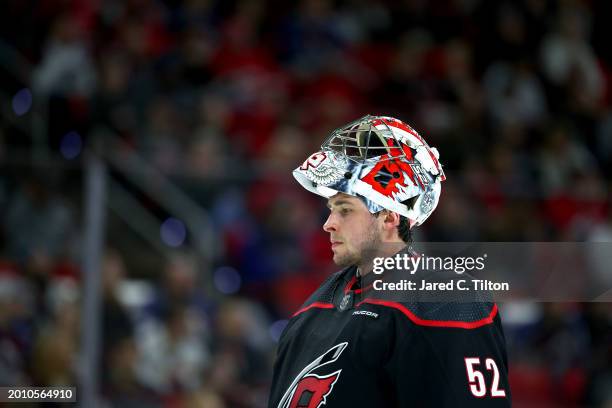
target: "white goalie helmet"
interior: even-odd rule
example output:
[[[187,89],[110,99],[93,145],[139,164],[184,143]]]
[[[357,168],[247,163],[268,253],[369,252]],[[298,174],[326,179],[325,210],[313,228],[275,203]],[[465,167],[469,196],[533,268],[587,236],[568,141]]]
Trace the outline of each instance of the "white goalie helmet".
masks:
[[[405,123],[392,117],[367,115],[333,131],[321,146],[321,150],[308,157],[301,166],[293,171],[294,178],[306,189],[325,198],[329,198],[340,192],[363,198],[370,213],[376,213],[384,209],[396,212],[408,218],[411,228],[422,224],[431,214],[437,206],[441,192],[441,182],[445,180],[437,149],[429,147],[425,141],[415,130]]]

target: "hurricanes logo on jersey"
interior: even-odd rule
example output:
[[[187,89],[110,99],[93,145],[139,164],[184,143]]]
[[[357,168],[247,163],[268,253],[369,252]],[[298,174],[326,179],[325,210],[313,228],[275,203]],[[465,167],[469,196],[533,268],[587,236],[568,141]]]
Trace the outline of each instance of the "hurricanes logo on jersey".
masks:
[[[313,371],[325,365],[335,362],[348,344],[346,341],[331,348],[324,353],[309,364],[298,374],[289,387],[278,404],[278,408],[318,408],[325,404],[327,397],[331,394],[333,387],[338,380],[342,369],[326,375],[321,375],[313,374]]]

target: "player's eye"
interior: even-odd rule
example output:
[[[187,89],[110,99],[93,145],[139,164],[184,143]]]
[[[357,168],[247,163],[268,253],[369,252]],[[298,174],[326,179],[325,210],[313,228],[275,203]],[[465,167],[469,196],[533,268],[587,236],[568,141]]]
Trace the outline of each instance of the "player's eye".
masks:
[[[341,208],[340,210],[340,214],[343,215],[348,215],[351,211],[350,209],[346,208]]]

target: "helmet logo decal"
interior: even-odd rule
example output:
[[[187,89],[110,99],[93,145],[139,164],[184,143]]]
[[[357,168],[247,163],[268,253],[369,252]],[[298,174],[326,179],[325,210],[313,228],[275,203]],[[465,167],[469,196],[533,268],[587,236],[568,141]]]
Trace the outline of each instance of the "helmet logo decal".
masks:
[[[429,190],[424,194],[424,195],[421,202],[421,211],[425,213],[427,213],[432,210],[434,203],[434,195],[433,191]]]
[[[307,171],[310,167],[315,168],[317,168],[327,157],[325,153],[323,152],[318,152],[313,154],[307,159],[304,162],[300,167],[300,169]]]
[[[425,176],[421,165],[416,163],[411,163],[410,166],[416,176],[417,179],[422,188],[424,188],[424,184],[428,184],[427,178]]]
[[[391,173],[387,167],[383,164],[382,168],[378,171],[374,177],[374,179],[378,184],[384,188],[388,188],[387,187],[390,181],[394,178],[399,178],[400,174],[397,172]]]
[[[423,185],[421,178],[416,175],[412,166],[408,163],[400,159],[403,153],[409,161],[413,156],[412,150],[407,145],[401,145],[402,152],[399,152],[397,148],[393,148],[394,146],[393,140],[388,141],[390,147],[389,154],[381,155],[381,159],[374,167],[362,180],[371,185],[373,189],[388,197],[393,197],[394,192],[396,194],[400,192],[398,185],[406,186],[408,179],[412,181],[413,185]],[[392,160],[385,160],[391,157],[397,157]]]
[[[388,197],[392,197],[392,193],[399,193],[398,185],[405,185],[405,178],[407,177],[412,180],[415,185],[416,183],[414,173],[409,164],[396,160],[386,162],[379,162],[363,179],[363,181],[372,186],[373,189]],[[397,174],[400,177],[392,177]]]
[[[300,170],[304,171],[307,178],[312,181],[320,185],[328,186],[344,178],[345,170],[348,164],[348,158],[333,151],[327,151],[325,152],[317,152],[312,155],[300,166]]]

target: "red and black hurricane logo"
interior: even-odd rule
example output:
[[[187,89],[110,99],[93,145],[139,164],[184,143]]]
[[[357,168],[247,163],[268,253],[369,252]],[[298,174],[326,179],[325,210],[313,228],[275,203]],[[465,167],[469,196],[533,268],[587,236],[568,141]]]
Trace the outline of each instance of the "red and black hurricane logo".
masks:
[[[417,167],[409,163],[414,161],[414,151],[408,146],[402,143],[397,144],[392,140],[388,140],[389,153],[381,156],[378,162],[362,180],[371,186],[375,190],[384,195],[390,197],[400,192],[399,186],[405,187],[411,184],[419,187],[424,188],[422,174],[415,174],[415,170],[421,171],[420,166]]]
[[[340,377],[341,370],[336,371],[329,374],[319,375],[312,373],[316,370],[325,365],[335,362],[348,344],[346,341],[331,348],[324,353],[309,364],[298,374],[289,387],[278,404],[278,408],[318,408],[325,404],[327,397],[331,394],[333,387]]]

